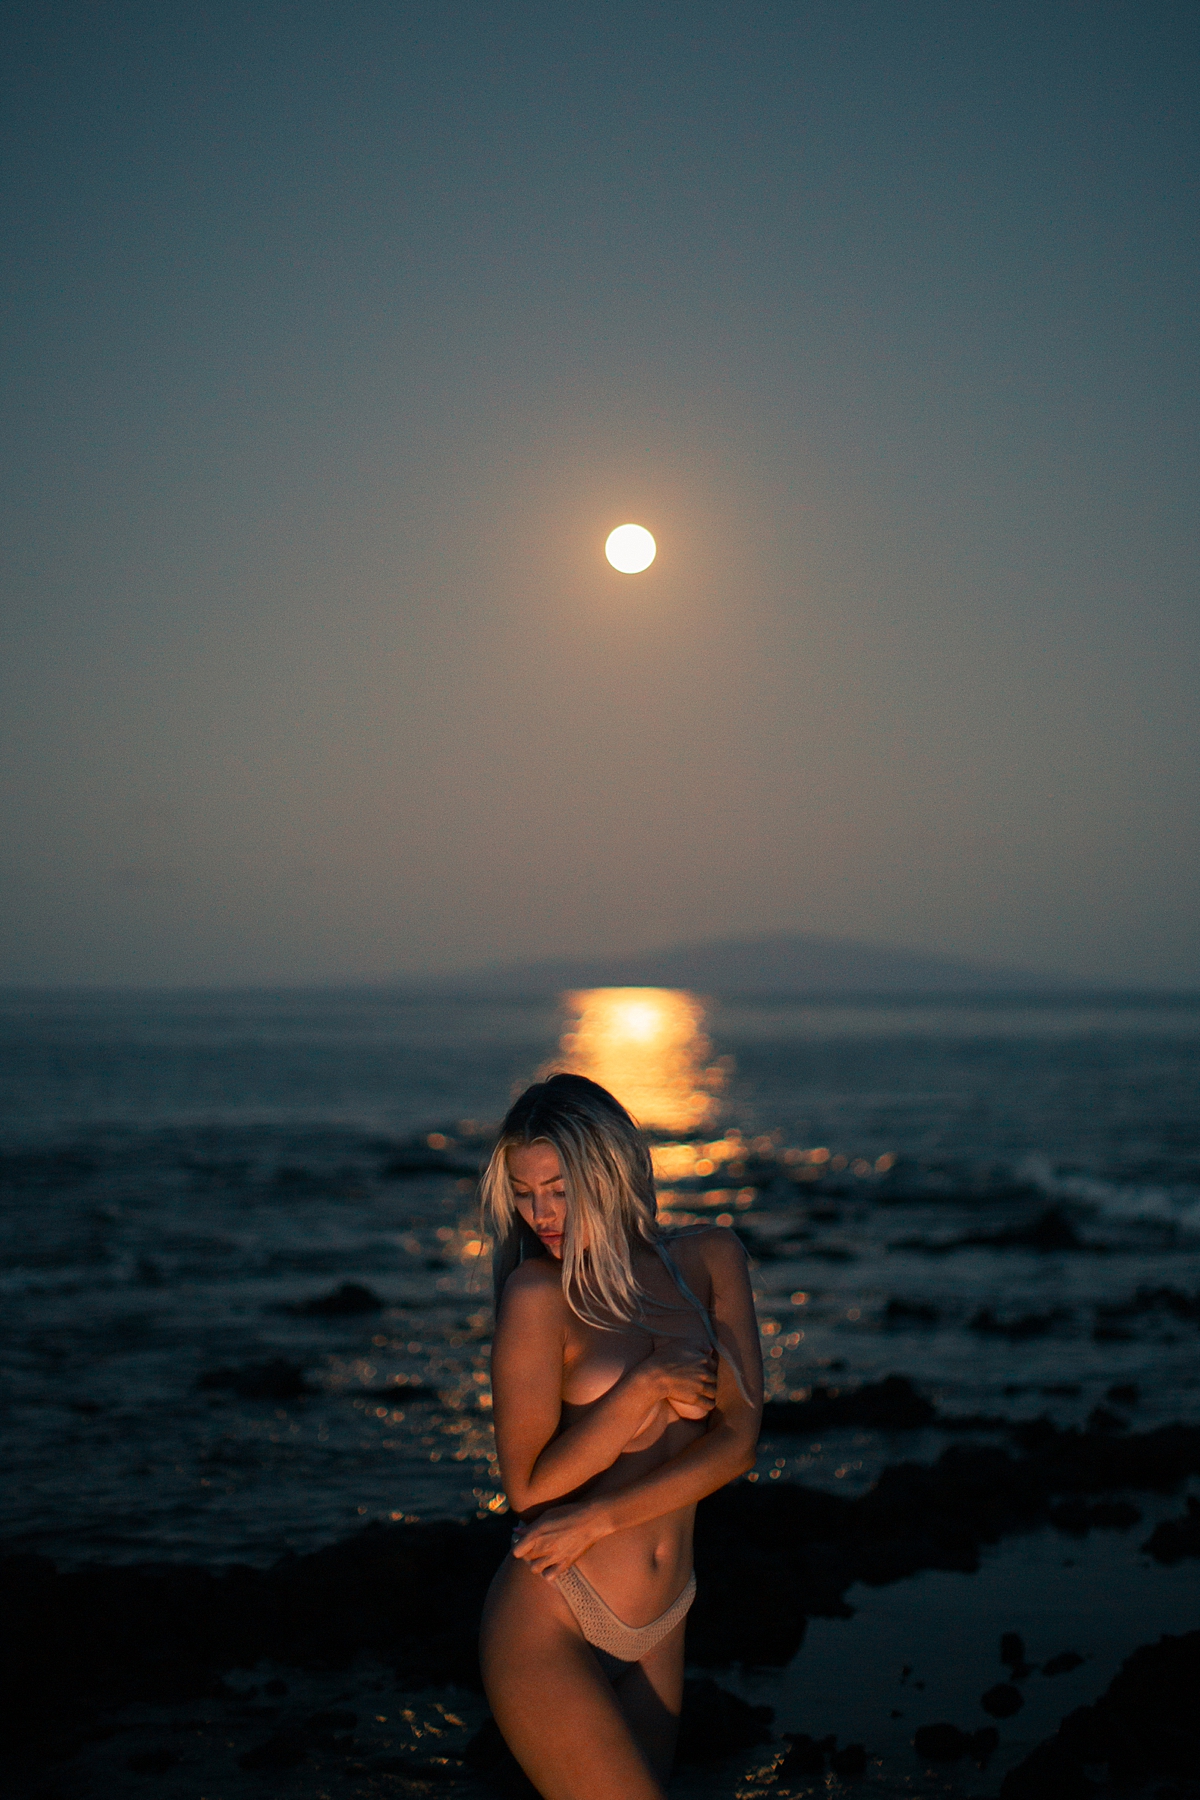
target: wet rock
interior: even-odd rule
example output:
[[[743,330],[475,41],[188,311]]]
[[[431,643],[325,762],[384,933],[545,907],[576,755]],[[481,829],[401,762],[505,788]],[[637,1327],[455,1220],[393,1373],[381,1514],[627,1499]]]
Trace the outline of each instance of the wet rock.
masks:
[[[982,1764],[995,1751],[999,1740],[998,1733],[994,1727],[985,1727],[973,1732],[967,1732],[948,1722],[939,1722],[916,1729],[912,1745],[919,1758],[937,1761],[955,1761],[970,1756]]]
[[[889,1328],[900,1328],[911,1325],[925,1327],[937,1326],[941,1317],[939,1309],[931,1303],[908,1301],[892,1297],[888,1302],[883,1315],[884,1325]]]
[[[204,1373],[199,1377],[197,1385],[202,1390],[229,1391],[244,1399],[277,1401],[294,1399],[313,1392],[300,1367],[282,1357],[260,1363],[247,1365],[241,1368],[222,1368]]]
[[[701,1590],[689,1622],[689,1656],[711,1666],[738,1661],[776,1666],[790,1659],[802,1639],[805,1616],[845,1616],[845,1591],[856,1579],[879,1585],[925,1568],[976,1569],[983,1545],[1047,1520],[1055,1494],[1075,1497],[1122,1488],[1168,1489],[1200,1469],[1200,1429],[1187,1425],[1116,1437],[1060,1429],[1047,1419],[1010,1427],[1024,1454],[1015,1456],[999,1445],[955,1444],[931,1465],[903,1463],[888,1468],[869,1492],[855,1500],[786,1483],[736,1484],[703,1502],[697,1518],[696,1557]],[[1124,1524],[1126,1515],[1100,1512],[1096,1520]]]
[[[462,1759],[435,1755],[428,1756],[385,1754],[370,1758],[367,1762],[347,1765],[349,1772],[371,1776],[403,1776],[407,1781],[436,1782],[456,1782],[460,1780],[466,1767]],[[524,1786],[527,1796],[535,1793],[512,1760],[512,1769]]]
[[[1195,1700],[1200,1688],[1200,1630],[1180,1637],[1164,1636],[1158,1643],[1138,1649],[1124,1664],[1103,1696],[1094,1704],[1069,1713],[1055,1732],[1004,1778],[1001,1800],[1084,1800],[1099,1790],[1098,1771],[1105,1770],[1112,1787],[1142,1786],[1154,1780],[1194,1782],[1200,1777],[1200,1711]]]
[[[135,1773],[154,1775],[164,1774],[181,1763],[182,1757],[178,1752],[165,1748],[134,1753],[126,1759],[126,1767]]]
[[[438,1391],[415,1381],[408,1382],[393,1382],[384,1386],[355,1388],[344,1390],[345,1396],[357,1400],[370,1400],[383,1401],[393,1406],[421,1402],[436,1402],[441,1399]]]
[[[718,1760],[770,1740],[773,1709],[768,1706],[753,1706],[721,1687],[714,1680],[704,1678],[685,1681],[677,1755],[681,1763],[698,1763]]]
[[[79,1569],[59,1574],[46,1559],[24,1556],[0,1560],[0,1611],[7,1628],[0,1645],[0,1679],[16,1720],[6,1744],[7,1753],[52,1758],[74,1742],[87,1707],[138,1701],[169,1705],[212,1695],[217,1673],[266,1661],[319,1668],[348,1666],[360,1651],[380,1658],[405,1685],[479,1685],[476,1645],[480,1609],[490,1578],[506,1552],[509,1533],[503,1520],[489,1518],[462,1523],[444,1522],[372,1527],[312,1555],[286,1557],[269,1570],[235,1566],[221,1571],[176,1565]],[[74,1699],[65,1711],[57,1699],[65,1686]]]
[[[329,1710],[312,1715],[306,1722],[307,1731],[318,1735],[331,1733],[352,1731],[357,1723],[357,1714],[348,1710]]]
[[[1070,1320],[1070,1312],[1057,1308],[1045,1313],[1029,1313],[1010,1319],[1000,1319],[989,1305],[979,1308],[968,1323],[968,1329],[980,1334],[1001,1336],[1015,1342],[1050,1334],[1060,1324]]]
[[[1128,1300],[1099,1304],[1095,1310],[1098,1328],[1158,1315],[1165,1316],[1183,1322],[1200,1323],[1200,1293],[1192,1295],[1170,1285],[1140,1286]]]
[[[830,1735],[818,1740],[806,1733],[788,1733],[782,1734],[790,1746],[775,1772],[777,1777],[792,1777],[824,1773],[825,1756],[836,1751],[836,1735]]]
[[[238,1763],[241,1768],[253,1772],[276,1772],[296,1767],[308,1757],[308,1746],[301,1734],[294,1731],[276,1733],[262,1743],[239,1756]]]
[[[345,1282],[329,1294],[288,1306],[284,1310],[298,1316],[334,1318],[367,1315],[382,1310],[385,1303],[368,1287],[352,1282]]]
[[[1066,1211],[1057,1205],[1045,1208],[1029,1225],[1020,1226],[979,1238],[980,1244],[989,1244],[993,1247],[1023,1247],[1045,1252],[1091,1248],[1080,1235],[1076,1226]]]
[[[914,1250],[933,1255],[947,1254],[965,1248],[1028,1249],[1046,1253],[1058,1251],[1104,1251],[1106,1246],[1084,1239],[1066,1210],[1058,1205],[1042,1209],[1032,1220],[991,1232],[975,1231],[950,1239],[930,1239],[918,1237],[901,1240],[889,1247],[899,1250]]]
[[[396,1180],[437,1173],[462,1175],[478,1177],[480,1170],[480,1160],[448,1134],[437,1132],[399,1143],[380,1171],[383,1180]]]
[[[1185,1513],[1178,1518],[1160,1522],[1142,1548],[1160,1563],[1172,1565],[1188,1557],[1200,1557],[1200,1500],[1193,1496],[1188,1496]]]
[[[1014,1716],[1023,1706],[1024,1700],[1018,1688],[1011,1683],[998,1683],[985,1692],[980,1699],[980,1705],[991,1716],[997,1718],[1008,1718]]]
[[[1129,1429],[1129,1421],[1106,1406],[1098,1405],[1088,1414],[1087,1429],[1093,1432],[1115,1432]]]
[[[846,1390],[816,1385],[806,1401],[768,1402],[763,1412],[763,1433],[801,1434],[847,1426],[865,1426],[880,1429],[912,1429],[931,1424],[937,1418],[935,1405],[919,1393],[907,1377],[892,1374],[881,1381]]]
[[[1012,1681],[1021,1681],[1033,1672],[1033,1666],[1027,1662],[1024,1641],[1017,1632],[1007,1632],[1002,1635],[1000,1645],[1000,1661],[1009,1667]]]
[[[1089,1503],[1079,1498],[1073,1498],[1057,1504],[1050,1509],[1049,1518],[1055,1528],[1067,1535],[1082,1537],[1093,1529],[1127,1530],[1141,1521],[1142,1515],[1137,1507],[1128,1502],[1116,1501]]]
[[[261,1662],[324,1669],[348,1666],[360,1652],[381,1658],[404,1686],[479,1685],[476,1639],[483,1594],[509,1543],[506,1520],[373,1525],[312,1555],[285,1557],[271,1569],[165,1566],[84,1568],[59,1573],[48,1560],[30,1555],[0,1559],[0,1683],[11,1707],[5,1753],[49,1760],[68,1752],[97,1721],[97,1709],[132,1701],[170,1704],[213,1695],[220,1674]],[[931,1464],[896,1463],[857,1499],[788,1482],[731,1484],[699,1506],[694,1543],[700,1594],[688,1620],[688,1661],[715,1670],[734,1663],[779,1667],[795,1656],[809,1616],[847,1616],[846,1593],[858,1581],[879,1585],[928,1569],[974,1570],[986,1545],[1043,1523],[1055,1502],[1141,1490],[1169,1491],[1200,1470],[1200,1428],[1184,1425],[1116,1434],[1063,1430],[1046,1418],[1010,1427],[1010,1444],[956,1442]]]
[[[1067,1650],[1056,1654],[1043,1663],[1041,1671],[1044,1677],[1055,1677],[1061,1674],[1068,1673],[1081,1666],[1085,1660],[1079,1653]]]
[[[1111,1404],[1132,1407],[1137,1405],[1140,1399],[1140,1390],[1137,1384],[1132,1382],[1119,1382],[1112,1385],[1107,1389],[1106,1398]]]

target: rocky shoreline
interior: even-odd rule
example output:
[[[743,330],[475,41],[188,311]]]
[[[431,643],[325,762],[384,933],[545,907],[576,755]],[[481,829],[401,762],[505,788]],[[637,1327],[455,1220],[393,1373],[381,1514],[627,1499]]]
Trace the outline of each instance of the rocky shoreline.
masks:
[[[284,1557],[269,1569],[150,1565],[59,1570],[47,1559],[22,1554],[0,1560],[0,1602],[4,1619],[5,1759],[30,1795],[72,1792],[71,1761],[110,1735],[122,1709],[245,1701],[234,1674],[267,1665],[331,1676],[371,1661],[400,1691],[478,1691],[475,1645],[479,1609],[491,1575],[507,1549],[508,1527],[500,1517],[371,1526],[312,1555]],[[770,1737],[770,1720],[711,1681],[723,1667],[780,1668],[798,1652],[809,1616],[845,1617],[850,1586],[890,1584],[923,1570],[975,1570],[984,1547],[1049,1524],[1072,1536],[1103,1528],[1129,1529],[1140,1517],[1129,1493],[1171,1493],[1200,1471],[1200,1428],[1180,1424],[1140,1433],[1114,1427],[1062,1430],[1048,1421],[938,1421],[942,1428],[978,1424],[1008,1442],[953,1441],[934,1462],[891,1465],[868,1492],[855,1498],[781,1481],[733,1484],[700,1507],[695,1542],[700,1594],[689,1622],[688,1656],[705,1689],[693,1690],[683,1756],[716,1759]],[[1122,1781],[1200,1779],[1200,1709],[1178,1706],[1171,1696],[1196,1693],[1200,1632],[1138,1650],[1104,1699],[1065,1720],[1057,1736],[1004,1779],[1004,1800],[1064,1800],[1106,1791],[1102,1765]],[[770,1424],[776,1432],[853,1412],[926,1426],[928,1403],[896,1376],[854,1396],[819,1394]],[[267,1735],[241,1766],[247,1777],[318,1753],[351,1770],[358,1751],[345,1719]],[[1195,1502],[1156,1528],[1142,1548],[1167,1566],[1198,1553]],[[478,1729],[439,1775],[504,1784],[503,1762]],[[860,1747],[810,1743],[804,1757],[840,1756],[839,1778],[852,1779]],[[800,1756],[793,1745],[761,1778],[778,1794]],[[962,1738],[957,1755],[986,1753],[985,1729]],[[411,1758],[392,1769],[397,1780],[421,1775]],[[954,1746],[949,1723],[929,1751]]]

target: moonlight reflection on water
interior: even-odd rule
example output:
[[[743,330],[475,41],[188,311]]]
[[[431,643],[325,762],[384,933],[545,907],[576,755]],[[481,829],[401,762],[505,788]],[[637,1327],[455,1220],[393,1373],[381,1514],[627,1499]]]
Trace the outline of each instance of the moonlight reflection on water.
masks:
[[[657,1132],[691,1133],[702,1129],[714,1118],[724,1070],[718,1065],[706,1065],[712,1049],[704,1030],[705,1008],[695,995],[684,990],[644,987],[586,989],[565,995],[569,1021],[560,1042],[562,1056],[551,1066],[584,1074],[612,1092],[644,1128]]]

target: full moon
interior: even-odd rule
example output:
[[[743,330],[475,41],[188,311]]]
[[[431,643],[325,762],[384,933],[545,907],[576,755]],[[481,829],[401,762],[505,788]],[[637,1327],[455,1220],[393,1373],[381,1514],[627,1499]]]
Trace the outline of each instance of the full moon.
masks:
[[[619,526],[610,533],[605,544],[605,555],[612,567],[620,572],[630,574],[641,572],[650,566],[656,555],[656,543],[649,531],[636,524],[627,523]]]

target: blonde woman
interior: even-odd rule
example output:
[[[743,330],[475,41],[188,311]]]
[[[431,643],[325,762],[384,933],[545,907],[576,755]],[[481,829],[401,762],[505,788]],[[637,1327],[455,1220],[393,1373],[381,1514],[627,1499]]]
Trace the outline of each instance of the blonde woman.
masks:
[[[513,1545],[490,1589],[481,1632],[481,1664],[492,1711],[509,1746],[545,1800],[661,1800],[672,1760],[682,1693],[684,1621],[695,1590],[691,1542],[695,1503],[752,1466],[763,1398],[759,1340],[744,1253],[734,1233],[718,1227],[668,1235],[658,1224],[649,1149],[630,1117],[608,1092],[581,1076],[562,1074],[529,1088],[511,1108],[483,1181],[484,1212],[493,1237],[497,1313],[493,1357],[493,1402],[498,1457],[505,1491],[518,1521]]]

